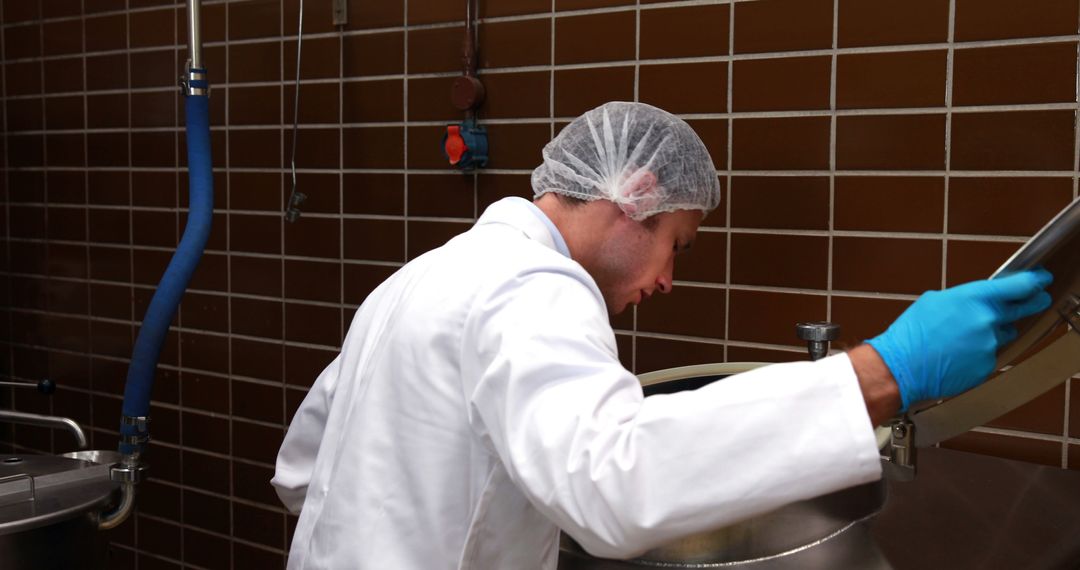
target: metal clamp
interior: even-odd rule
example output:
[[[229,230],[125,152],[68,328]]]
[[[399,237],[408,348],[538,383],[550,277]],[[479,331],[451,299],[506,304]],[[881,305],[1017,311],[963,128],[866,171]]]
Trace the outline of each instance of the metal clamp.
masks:
[[[113,466],[110,470],[110,479],[115,482],[138,484],[145,479],[149,470],[147,465],[140,463],[132,465],[122,462]]]
[[[150,418],[145,416],[138,416],[136,417],[124,415],[122,418],[122,425],[129,426],[135,426],[137,431],[142,432],[148,431],[150,420]]]
[[[890,425],[890,440],[886,447],[886,455],[881,456],[883,467],[886,472],[886,476],[897,481],[912,481],[916,474],[916,449],[914,443],[914,424],[905,417],[894,419]]]
[[[210,88],[206,71],[205,69],[192,68],[192,61],[188,60],[185,67],[185,72],[179,77],[179,84],[181,92],[184,96],[210,96]]]
[[[121,444],[134,445],[140,446],[150,441],[150,435],[146,432],[141,434],[127,435],[122,434],[119,439]]]

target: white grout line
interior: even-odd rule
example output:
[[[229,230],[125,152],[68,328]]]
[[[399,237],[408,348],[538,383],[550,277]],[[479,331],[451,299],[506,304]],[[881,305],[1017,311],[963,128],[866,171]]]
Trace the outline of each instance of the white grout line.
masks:
[[[403,0],[403,21],[406,25],[403,35],[403,48],[402,69],[403,85],[402,89],[403,123],[403,159],[402,164],[403,168],[402,225],[403,242],[402,251],[402,261],[406,263],[409,259],[408,252],[409,238],[408,234],[409,220],[408,216],[409,210],[409,164],[408,159],[410,118],[408,113],[409,81],[409,50],[410,28],[408,24],[408,0]],[[340,253],[344,256],[344,250]]]
[[[44,137],[41,141],[42,149],[42,160],[43,168],[47,171],[49,164],[48,141]],[[48,203],[49,191],[48,176],[42,176],[42,194],[44,202]],[[45,54],[45,30],[43,25],[38,36],[40,54]],[[39,69],[42,91],[46,91],[47,87],[45,71],[45,65],[41,65]],[[50,451],[55,451],[56,445],[55,430],[51,430],[47,433],[50,444]],[[47,237],[47,231],[49,219],[47,207],[45,207],[43,221]],[[46,267],[50,267],[50,248],[45,246],[45,261]],[[41,110],[41,123],[45,127],[47,118],[45,113],[46,108],[43,103]],[[51,397],[46,404],[50,414],[54,414],[54,402]],[[50,299],[46,298],[45,305],[49,309],[52,304]],[[39,5],[38,10],[39,16],[42,9]],[[51,374],[47,364],[46,371]]]
[[[555,55],[556,39],[555,32],[556,28],[555,15],[555,0],[550,0],[550,14],[545,16],[549,21],[550,42],[549,47],[549,62],[545,67],[549,74],[549,115],[548,119],[549,129],[549,140],[554,138],[555,134],[555,101],[556,97],[555,84]]]
[[[837,96],[838,56],[839,0],[833,0],[832,27],[832,52],[830,56],[830,81],[829,104],[830,126],[829,149],[829,165],[830,171],[829,182],[827,267],[826,272],[826,289],[831,292],[833,287],[834,259],[835,212],[836,204],[836,173],[837,121]],[[832,322],[832,295],[826,295],[826,322]]]
[[[132,84],[132,60],[131,55],[128,51],[131,47],[130,35],[131,27],[131,15],[126,9],[124,14],[125,22],[125,50],[124,54],[126,77],[125,85],[129,88]],[[135,272],[134,268],[133,231],[133,213],[129,211],[128,220],[128,236],[127,243],[129,275],[133,283]],[[127,204],[130,208],[134,203],[133,184],[134,172],[129,170],[127,178]],[[133,157],[133,141],[132,132],[127,132],[127,165],[131,166],[134,162]],[[135,546],[139,546],[140,513],[136,512],[133,518],[135,541]],[[132,119],[131,99],[130,95],[127,99],[127,124],[132,125]],[[136,316],[135,298],[133,293],[131,303],[132,307],[131,311],[132,321],[135,321]],[[132,347],[135,343],[135,329],[133,325],[130,329],[129,339]],[[125,8],[130,8],[131,0],[125,0]],[[139,570],[140,563],[136,558],[136,570]]]
[[[862,116],[940,115],[950,112],[963,114],[1050,111],[1074,111],[1076,102],[991,104],[956,107],[899,107],[805,110],[763,111],[737,111],[706,113],[675,113],[684,120],[737,118],[744,119],[774,119],[807,117]],[[82,130],[70,129],[43,129],[18,131],[19,135],[97,133],[101,134],[133,131],[143,133],[166,132],[179,132],[180,126],[161,127],[95,127]],[[365,128],[382,128],[403,126],[405,121],[377,121],[373,122],[309,123],[301,126],[305,129]],[[93,91],[80,90],[46,95],[18,95],[7,97],[8,100],[29,100],[69,98],[75,96],[123,95],[137,91]],[[496,118],[484,119],[489,124],[544,124],[550,117],[537,116],[533,117]],[[250,124],[213,126],[212,131],[235,130],[274,130],[282,125]],[[275,82],[235,84],[230,89],[265,88],[288,88],[292,86]],[[408,121],[410,126],[441,126],[454,117],[448,112],[446,119]],[[371,81],[416,80],[418,75],[379,76]],[[171,89],[142,89],[138,93],[152,94],[169,93]],[[330,81],[301,81],[301,85],[323,85],[333,83]],[[547,67],[534,66],[525,72],[532,73],[548,71]],[[456,77],[455,73],[444,73],[431,77],[441,79]],[[566,122],[573,120],[573,116],[555,116],[554,120]],[[365,79],[343,80],[347,83],[360,83],[369,81]],[[608,65],[595,65],[597,69],[612,67]],[[556,66],[557,71],[565,70],[563,66]],[[487,75],[498,75],[494,71]]]
[[[1065,389],[1064,402],[1062,438],[1063,442],[1062,448],[1061,465],[1063,469],[1068,468],[1068,454],[1069,450],[1068,439],[1070,430],[1071,392],[1074,380],[1070,379],[1065,381]]]
[[[339,32],[325,32],[305,35],[309,40],[331,39],[342,37],[389,34],[433,30],[462,28],[464,20],[450,22],[379,28]],[[656,9],[652,6],[628,6],[594,9],[571,12],[545,12],[528,15],[489,18],[484,20],[491,24],[549,19],[555,20],[574,17]],[[955,49],[973,49],[1063,43],[1080,40],[1080,34],[975,41],[955,43]],[[949,49],[950,41],[930,43],[837,48],[840,55],[854,54],[893,53],[942,50]],[[788,58],[821,55],[831,55],[832,49],[819,49],[737,54],[725,56],[711,56],[705,60],[731,59],[740,60]],[[204,48],[211,49],[227,45],[254,45],[272,43],[276,41],[295,41],[296,35],[284,35],[280,37],[265,37],[248,39],[204,41]],[[130,48],[130,53],[143,53],[183,48],[182,44]],[[74,57],[71,53],[55,55],[12,59],[9,63],[19,63],[35,60],[56,60]],[[100,50],[83,53],[78,56],[95,57],[129,53],[123,50]],[[25,27],[24,23],[3,25],[4,28]],[[702,58],[683,58],[674,62],[695,61]],[[652,63],[666,60],[647,60],[642,63]],[[138,12],[133,8],[129,13]]]
[[[339,223],[338,264],[339,284],[338,301],[343,302],[347,297],[346,293],[345,256],[345,173],[339,167],[338,180],[338,213],[341,219]],[[338,130],[339,141],[344,141],[345,96],[344,83],[339,80],[338,91],[338,117],[341,124]],[[345,53],[345,43],[342,38],[338,43],[339,55],[339,67],[338,78],[344,77]],[[338,166],[345,164],[344,144],[339,144]],[[287,387],[287,371],[282,350],[282,374],[283,386]],[[288,421],[288,392],[286,388],[284,402],[283,421]],[[343,340],[348,328],[346,319],[342,318],[340,335]],[[344,25],[335,30],[339,38],[344,34]],[[407,131],[403,138],[403,144],[407,142]],[[285,292],[283,286],[283,298]]]
[[[86,274],[87,278],[93,275],[93,265],[90,253],[90,242],[88,238],[85,250],[86,260]],[[83,113],[82,126],[87,127],[89,120],[88,96],[83,95],[82,100],[82,109]],[[89,175],[83,174],[83,197],[85,206],[90,203],[89,186]],[[93,314],[94,308],[94,299],[91,288],[88,284],[87,288],[87,314]],[[84,225],[85,237],[89,238],[90,224],[90,211],[87,207],[83,221]],[[82,46],[84,52],[86,47],[86,22],[82,19]],[[84,165],[89,164],[89,144],[84,144],[83,161]],[[93,398],[88,398],[87,405],[91,419],[94,416]],[[88,75],[86,58],[83,58],[83,71],[84,83]],[[80,12],[85,13],[86,0],[80,0]],[[87,327],[88,339],[92,333],[89,321]],[[92,379],[88,377],[87,384],[92,388]],[[91,449],[98,448],[91,439]]]
[[[2,113],[4,128],[1,134],[5,151],[0,159],[3,165],[3,180],[4,186],[2,196],[4,203],[4,221],[3,246],[6,260],[11,260],[10,237],[10,197],[11,191],[10,173],[6,149],[9,143],[8,131],[9,121],[6,103],[0,111]],[[0,349],[5,357],[4,362],[0,363],[0,377],[7,379],[14,377],[14,350],[12,345],[9,341],[5,341]],[[5,339],[12,339],[11,322],[10,312],[4,311],[0,328],[5,335]],[[2,395],[6,401],[5,408],[16,408],[14,388],[4,387]],[[6,29],[0,27],[0,59],[5,52],[6,38]],[[11,287],[7,286],[5,290],[3,301],[5,307],[12,307]],[[0,66],[0,78],[2,85],[7,86],[6,70],[7,65]],[[11,261],[7,261],[2,269],[8,270]],[[14,440],[14,427],[9,433]],[[4,445],[12,445],[13,441],[8,441]],[[0,10],[4,6],[0,2]]]
[[[641,0],[636,0],[634,39],[633,87],[632,101],[640,102],[640,55],[641,33]],[[636,303],[631,309],[631,319],[632,331],[630,335],[631,351],[630,360],[631,364],[630,371],[637,374],[639,319],[639,307]]]
[[[181,95],[176,99],[174,124],[178,127],[177,135],[173,137],[174,143],[174,156],[179,157],[182,151],[186,158],[186,125],[180,125],[179,108],[180,105],[185,105],[185,124],[186,122],[186,102],[184,96]],[[175,209],[179,212],[180,208],[181,176],[176,176],[174,180],[173,193],[173,197]],[[184,413],[177,413],[178,431],[178,445],[184,446]],[[178,245],[183,231],[180,226],[181,216],[175,214],[173,224],[175,241]],[[184,343],[178,339],[177,348],[177,360],[178,368],[183,369],[185,353],[184,348]],[[176,381],[178,385],[178,407],[183,410],[183,404],[182,373],[176,373]],[[183,302],[177,306],[176,317],[178,322],[182,327],[184,324],[185,312],[183,309]],[[180,543],[180,558],[182,562],[185,560],[185,537],[181,532]],[[181,521],[185,520],[185,500],[182,492],[179,499],[181,511]],[[171,33],[176,34],[178,13],[174,10],[173,14],[172,31]],[[174,62],[180,63],[180,48],[178,48],[173,57]],[[185,143],[182,149],[180,143],[182,139],[179,133],[179,129],[184,129],[184,135],[183,139]],[[227,366],[231,367],[231,351],[226,355],[227,361]],[[178,75],[186,68],[186,64],[181,64],[177,70]],[[226,148],[226,158],[228,155],[228,151],[227,144],[229,133],[225,132]],[[228,249],[228,232],[226,227],[226,249]],[[226,322],[226,331],[228,325],[229,313],[225,314]],[[181,169],[189,171],[188,181],[190,186],[190,166],[186,169]],[[226,310],[228,311],[230,300],[226,298]],[[228,118],[228,105],[226,105],[225,113]],[[178,169],[180,166],[179,158],[176,157]],[[131,117],[131,121],[128,123],[133,123],[135,117]],[[228,283],[228,276],[226,276],[226,288]],[[134,203],[134,186],[132,189]],[[228,266],[226,262],[226,273],[228,270]],[[188,162],[185,157],[184,164]],[[137,317],[133,314],[133,320]],[[190,199],[188,208],[190,210]],[[130,28],[128,32],[130,38]],[[129,96],[129,106],[131,99]],[[230,525],[230,534],[232,529]]]
[[[1078,187],[1080,183],[1080,44],[1078,44],[1077,61],[1077,66],[1075,70],[1074,96],[1076,97],[1076,118],[1074,122],[1074,159],[1073,168],[1074,172],[1073,183],[1073,191],[1072,196],[1075,201],[1080,194]],[[1068,438],[1070,430],[1071,394],[1075,381],[1071,379],[1065,382],[1065,391],[1063,437]],[[1070,447],[1067,441],[1062,445],[1061,468],[1068,468]],[[1080,27],[1080,19],[1076,24]]]
[[[1004,428],[1000,428],[980,426],[972,429],[973,432],[983,433],[1015,437],[1027,439],[1052,442],[1065,444],[1069,443],[1069,438],[1055,435]]]
[[[232,215],[227,215],[225,219],[227,248],[226,257],[226,290],[230,292],[226,309],[228,313],[226,317],[228,368],[231,377],[233,369],[232,347],[234,338],[233,331],[235,324],[232,320],[232,312],[234,297],[231,293],[233,284],[232,271],[233,248],[227,246],[232,244]],[[226,129],[225,142],[225,167],[231,181],[231,170],[232,155],[230,151],[231,143],[231,133]],[[224,77],[230,76],[230,66],[232,42],[226,42],[224,46]],[[225,89],[225,98],[224,109],[226,125],[230,124],[232,89]],[[279,76],[284,86],[286,79],[284,72],[284,40],[279,46]],[[229,420],[228,425],[227,441],[230,455],[235,453],[233,421]],[[285,251],[283,211],[278,211],[280,232],[279,243],[280,251],[283,255]],[[229,487],[230,503],[235,495],[233,470],[232,463],[234,459],[230,457],[228,468],[229,474]],[[226,383],[229,402],[229,412],[232,412],[235,397],[232,380]],[[234,537],[236,524],[231,506],[229,512],[229,535]],[[231,5],[225,8],[225,29],[228,36],[232,12]],[[279,146],[279,156],[284,156],[284,134],[278,136]],[[283,134],[285,120],[283,104],[278,109]],[[280,306],[283,333],[285,325],[285,310]],[[231,186],[228,187],[227,206],[231,208]],[[235,564],[233,557],[233,548],[229,548],[230,565]],[[283,280],[285,260],[281,260],[281,280]],[[278,200],[282,199],[282,189],[279,181]],[[284,297],[284,284],[280,282],[280,289]],[[285,18],[282,11],[280,18]]]
[[[981,170],[954,170],[948,173],[953,177],[986,178],[1012,178],[1025,177],[1048,178],[1075,178],[1077,174],[1073,171]],[[87,167],[56,166],[47,170],[59,172],[133,172],[156,173],[181,172],[179,167],[97,166]],[[944,170],[884,171],[866,170],[844,170],[838,172],[837,176],[852,177],[923,177],[938,178],[946,175]],[[830,170],[731,170],[731,175],[746,177],[807,177],[814,176],[825,177],[831,174]],[[407,172],[402,168],[345,168],[339,169],[317,168],[297,168],[298,173],[321,174],[342,172],[348,174],[402,174]],[[286,174],[289,170],[282,168],[252,167],[230,167],[230,173]],[[408,174],[416,176],[458,174],[457,170],[445,169],[410,170]],[[486,169],[486,173],[500,175],[530,175],[533,169],[505,169]],[[19,167],[19,172],[47,172],[44,167]],[[90,204],[91,207],[106,208],[111,204]],[[35,202],[12,202],[18,204],[35,204]]]
[[[730,118],[727,121],[727,137],[725,186],[728,198],[724,206],[726,236],[725,240],[724,313],[724,321],[723,336],[725,340],[730,339],[731,329],[731,313],[730,292],[732,268],[732,236],[729,229],[733,226],[732,215],[732,205],[734,194],[732,186],[733,178],[733,153],[734,143],[733,138],[734,120]],[[733,112],[733,96],[734,62],[729,60],[727,66],[726,105],[725,109],[729,113]],[[728,34],[728,57],[734,54],[736,6],[732,4],[728,10],[729,19]],[[724,362],[729,361],[728,347],[725,343],[723,354]]]

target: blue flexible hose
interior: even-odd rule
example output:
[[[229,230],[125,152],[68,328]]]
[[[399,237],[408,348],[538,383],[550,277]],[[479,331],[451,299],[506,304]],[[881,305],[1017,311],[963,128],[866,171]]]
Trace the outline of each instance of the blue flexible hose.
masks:
[[[122,411],[125,417],[148,417],[152,385],[162,346],[182,296],[201,258],[210,232],[213,209],[213,187],[207,95],[188,95],[185,102],[189,181],[189,215],[182,238],[151,300],[135,343],[126,381]],[[121,440],[119,451],[125,455],[138,451],[140,446]],[[139,433],[138,427],[121,422],[120,435],[135,435]]]

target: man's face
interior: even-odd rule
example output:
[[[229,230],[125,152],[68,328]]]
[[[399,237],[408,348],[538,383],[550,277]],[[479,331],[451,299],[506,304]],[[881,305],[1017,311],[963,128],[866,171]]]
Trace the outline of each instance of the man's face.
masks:
[[[699,211],[680,210],[656,215],[644,222],[636,222],[623,215],[611,230],[590,267],[586,268],[597,283],[605,299],[609,314],[619,314],[629,306],[639,304],[657,291],[667,293],[671,291],[675,255],[691,246],[704,214]]]

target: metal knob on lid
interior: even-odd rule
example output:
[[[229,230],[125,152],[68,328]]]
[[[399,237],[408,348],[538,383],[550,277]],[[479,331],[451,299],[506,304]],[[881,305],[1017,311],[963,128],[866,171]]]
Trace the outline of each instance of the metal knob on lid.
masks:
[[[840,330],[840,326],[830,322],[820,321],[813,322],[802,322],[796,324],[796,333],[799,338],[807,342],[809,354],[812,360],[817,360],[827,355],[829,350],[829,343],[839,337]]]

